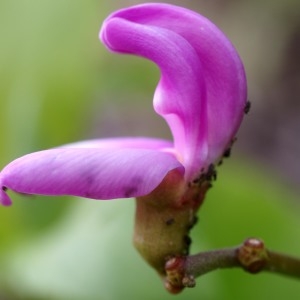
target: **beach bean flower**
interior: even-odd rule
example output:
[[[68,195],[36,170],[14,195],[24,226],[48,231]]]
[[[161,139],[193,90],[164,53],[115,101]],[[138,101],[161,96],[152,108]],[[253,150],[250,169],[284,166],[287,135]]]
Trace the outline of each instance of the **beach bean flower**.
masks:
[[[8,189],[21,194],[55,195],[69,195],[102,200],[135,197],[137,202],[134,242],[136,247],[143,257],[164,277],[166,259],[173,255],[187,255],[190,242],[189,231],[195,223],[197,211],[203,200],[207,190],[216,176],[215,166],[230,149],[243,117],[247,96],[245,75],[243,65],[236,50],[228,39],[211,21],[197,13],[181,7],[160,3],[147,3],[119,10],[109,15],[103,23],[100,33],[100,39],[110,51],[125,54],[137,55],[153,61],[160,68],[161,76],[154,94],[153,105],[156,113],[165,119],[173,136],[173,141],[143,137],[112,138],[83,141],[29,154],[15,160],[4,167],[0,174],[0,203],[7,206],[11,204]]]

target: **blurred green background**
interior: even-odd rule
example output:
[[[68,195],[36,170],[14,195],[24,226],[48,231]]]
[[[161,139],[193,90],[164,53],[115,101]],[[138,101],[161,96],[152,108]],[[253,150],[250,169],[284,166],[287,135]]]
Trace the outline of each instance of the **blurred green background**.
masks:
[[[115,9],[135,4],[141,1],[65,0],[1,0],[0,5],[0,100],[1,104],[0,117],[1,134],[0,161],[1,167],[18,156],[35,151],[82,139],[113,136],[136,135],[171,137],[168,128],[152,109],[152,96],[159,74],[155,66],[145,60],[108,53],[98,40],[98,31],[104,18]],[[214,248],[237,245],[250,236],[260,237],[273,249],[300,256],[299,160],[300,144],[299,134],[300,130],[300,1],[201,0],[195,1],[165,1],[197,10],[213,20],[228,35],[239,51],[245,63],[249,81],[249,96],[253,106],[250,115],[246,117],[239,134],[233,157],[220,168],[218,179],[199,214],[200,222],[193,231],[193,253]],[[0,300],[31,299],[55,300],[82,299],[116,300],[123,299],[175,299],[165,291],[155,272],[144,263],[131,244],[133,226],[134,200],[95,201],[76,198],[24,197],[12,195],[14,203],[10,208],[0,207]],[[205,275],[197,280],[197,287],[183,292],[176,299],[246,299],[300,299],[300,282],[271,274],[249,275],[240,270],[224,270]]]

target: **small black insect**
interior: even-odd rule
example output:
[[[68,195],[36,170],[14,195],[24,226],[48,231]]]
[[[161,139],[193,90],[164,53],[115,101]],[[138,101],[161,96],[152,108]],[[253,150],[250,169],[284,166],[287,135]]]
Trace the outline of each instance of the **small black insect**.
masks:
[[[247,114],[248,114],[251,108],[251,102],[249,101],[247,101],[244,108],[244,113]]]
[[[210,164],[206,173],[205,174],[205,179],[208,181],[216,180],[217,178],[217,172],[215,168],[214,164]]]
[[[208,168],[205,173],[204,170],[201,170],[202,173],[190,183],[189,182],[189,187],[193,186],[194,185],[200,185],[204,182],[210,182],[217,179],[217,172],[214,164],[210,164],[208,167]]]
[[[187,235],[184,236],[184,241],[187,247],[189,247],[191,245],[192,241],[192,239]]]
[[[191,224],[186,228],[189,230],[191,230],[198,222],[198,216],[194,216],[192,221]]]
[[[166,220],[165,224],[166,222],[166,225],[170,226],[170,225],[174,224],[175,220],[173,218],[169,218],[171,219]]]
[[[231,147],[230,147],[224,151],[223,156],[225,158],[229,158],[231,154]]]

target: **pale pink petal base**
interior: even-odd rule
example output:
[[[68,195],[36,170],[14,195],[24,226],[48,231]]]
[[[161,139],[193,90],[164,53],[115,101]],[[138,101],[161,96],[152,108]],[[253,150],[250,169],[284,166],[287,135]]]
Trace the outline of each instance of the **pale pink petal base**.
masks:
[[[99,139],[87,140],[66,144],[59,147],[62,148],[91,148],[114,149],[123,149],[127,148],[140,149],[155,149],[161,151],[173,149],[173,143],[167,140],[155,138],[139,137],[117,137],[115,138],[109,138]]]
[[[5,167],[0,174],[0,203],[8,206],[11,202],[5,191],[9,189],[19,193],[30,194],[53,195],[70,195],[84,197],[94,199],[106,199],[127,198],[141,196],[148,194],[155,189],[170,171],[177,169],[184,173],[184,168],[178,161],[175,156],[169,153],[148,149],[136,149],[59,148],[55,149],[37,152],[24,156],[14,161]]]

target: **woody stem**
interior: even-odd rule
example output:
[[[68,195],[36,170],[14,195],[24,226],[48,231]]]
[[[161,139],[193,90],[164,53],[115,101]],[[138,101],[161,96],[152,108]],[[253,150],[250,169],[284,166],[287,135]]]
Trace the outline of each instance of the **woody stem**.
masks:
[[[222,268],[231,268],[236,267],[241,268],[250,273],[255,274],[264,271],[280,274],[300,279],[300,259],[288,256],[288,255],[271,251],[267,249],[262,241],[258,239],[250,238],[245,241],[242,245],[235,247],[204,252],[189,256],[183,257],[174,257],[167,262],[166,266],[167,280],[169,281],[169,285],[178,285],[178,279],[180,276],[182,286],[187,287],[194,287],[196,283],[195,278],[214,270]],[[172,282],[175,273],[176,275],[176,282]]]
[[[270,272],[277,273],[300,279],[300,259],[298,258],[291,257],[284,254],[279,253],[271,251],[268,251],[269,261],[266,265],[264,269]]]

